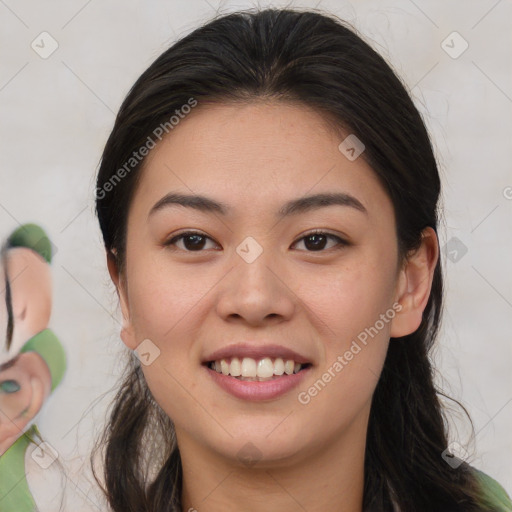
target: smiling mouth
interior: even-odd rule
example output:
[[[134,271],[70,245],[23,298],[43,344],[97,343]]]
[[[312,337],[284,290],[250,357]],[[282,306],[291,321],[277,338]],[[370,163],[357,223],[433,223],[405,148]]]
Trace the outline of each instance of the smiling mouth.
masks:
[[[240,358],[234,357],[232,358],[224,358],[219,360],[206,362],[204,366],[218,373],[244,381],[266,381],[273,380],[290,375],[298,373],[310,367],[310,363],[301,364],[296,362],[292,359],[274,358],[267,357],[256,360],[248,357]]]

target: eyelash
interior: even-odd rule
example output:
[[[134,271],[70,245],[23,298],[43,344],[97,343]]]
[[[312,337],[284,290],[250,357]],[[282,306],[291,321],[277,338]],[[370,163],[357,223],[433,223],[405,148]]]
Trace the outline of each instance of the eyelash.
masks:
[[[311,253],[318,253],[325,252],[331,249],[340,249],[346,246],[351,245],[349,243],[338,236],[321,230],[322,229],[317,229],[307,233],[292,244],[294,245],[306,238],[317,234],[326,236],[337,241],[337,245],[328,249],[324,249],[317,251],[304,251]],[[202,237],[213,241],[212,239],[203,233],[198,231],[187,231],[175,236],[163,244],[167,247],[174,245],[179,240],[187,237],[193,235],[198,235]],[[183,250],[190,253],[197,252],[206,252],[203,250],[193,251],[182,249]]]

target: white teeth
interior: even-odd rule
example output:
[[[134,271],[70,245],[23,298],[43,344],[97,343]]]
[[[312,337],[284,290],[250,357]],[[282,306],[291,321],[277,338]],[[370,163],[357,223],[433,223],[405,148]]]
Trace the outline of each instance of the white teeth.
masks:
[[[221,362],[221,371],[224,375],[228,375],[229,373],[230,368],[228,364],[225,359],[222,359]]]
[[[267,357],[259,361],[257,367],[257,376],[263,378],[268,378],[273,376],[274,372],[274,366],[271,359]]]
[[[274,375],[278,375],[277,376],[283,375],[284,371],[284,362],[282,358],[276,358],[276,359],[274,362]]]
[[[256,362],[254,359],[245,357],[242,361],[241,370],[241,375],[244,377],[256,377]]]
[[[241,365],[239,359],[235,357],[231,359],[231,364],[228,365],[229,369],[229,374],[232,376],[236,377],[241,375]],[[227,361],[226,364],[228,364]]]
[[[210,367],[219,373],[232,376],[237,377],[241,380],[256,380],[261,381],[270,380],[284,374],[290,375],[298,372],[302,369],[303,365],[292,360],[284,360],[279,357],[273,361],[269,356],[258,360],[248,357],[244,357],[241,362],[238,357],[232,357],[229,363],[226,359],[217,360],[211,363]]]

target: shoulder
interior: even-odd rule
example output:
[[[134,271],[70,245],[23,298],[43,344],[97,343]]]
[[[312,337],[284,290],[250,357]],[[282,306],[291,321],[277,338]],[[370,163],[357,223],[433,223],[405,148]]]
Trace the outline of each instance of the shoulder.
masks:
[[[495,479],[483,472],[473,467],[474,473],[481,485],[485,496],[492,505],[496,507],[496,512],[512,512],[512,502],[510,497],[502,486]]]

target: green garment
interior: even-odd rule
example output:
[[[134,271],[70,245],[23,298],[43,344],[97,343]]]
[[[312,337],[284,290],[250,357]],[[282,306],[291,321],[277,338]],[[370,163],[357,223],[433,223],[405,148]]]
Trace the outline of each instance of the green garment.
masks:
[[[512,512],[512,502],[510,497],[502,486],[498,482],[488,475],[481,471],[475,468],[472,468],[481,484],[487,499],[492,506],[495,507],[495,512]]]
[[[29,488],[25,472],[25,456],[26,450],[32,441],[36,443],[38,433],[36,425],[32,425],[23,435],[18,438],[15,442],[0,458],[0,512],[33,512],[37,510],[36,506]]]
[[[36,425],[32,425],[0,458],[0,512],[33,512],[37,510],[27,482],[25,468],[25,452],[32,441],[38,446],[37,439],[41,437],[37,429]],[[51,377],[51,391],[61,382],[66,366],[66,359],[64,350],[60,342],[51,329],[44,329],[26,342],[20,352],[26,352],[33,351],[39,354],[48,365]]]

